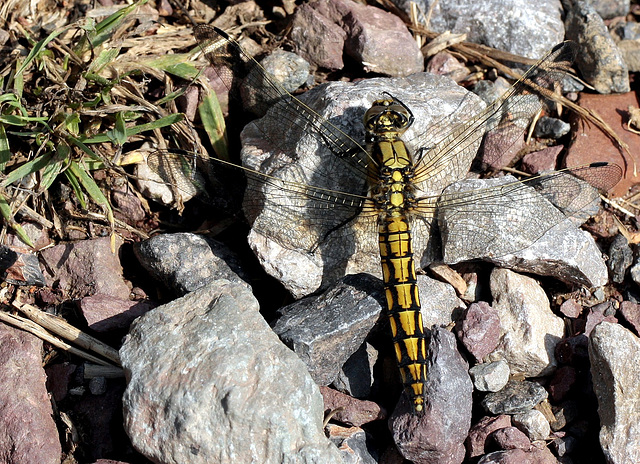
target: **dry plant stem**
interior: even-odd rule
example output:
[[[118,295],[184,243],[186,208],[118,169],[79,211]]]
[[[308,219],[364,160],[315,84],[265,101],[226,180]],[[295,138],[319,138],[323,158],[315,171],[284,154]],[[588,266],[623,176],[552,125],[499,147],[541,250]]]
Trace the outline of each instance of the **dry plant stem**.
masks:
[[[74,343],[83,348],[94,352],[110,360],[120,367],[120,361],[118,351],[74,327],[62,319],[46,313],[35,307],[28,304],[24,304],[14,301],[13,306],[23,313],[33,321],[50,331],[59,336]],[[103,361],[97,364],[110,365]]]
[[[84,368],[83,375],[85,379],[98,378],[96,377],[109,378],[120,378],[124,377],[124,371],[121,367],[99,365],[87,363],[85,363]]]
[[[26,331],[51,344],[70,353],[78,356],[94,363],[108,366],[112,366],[108,362],[70,345],[54,336],[32,321],[23,317],[0,311],[0,320],[19,329]]]
[[[502,73],[516,79],[520,79],[523,76],[496,60],[498,59],[530,65],[535,64],[536,60],[527,59],[513,54],[496,50],[490,47],[465,42],[461,43],[452,44],[451,48],[455,50],[464,56],[481,62],[486,65],[493,67]],[[593,123],[620,147],[626,152],[629,158],[633,159],[628,146],[617,134],[595,111],[586,109],[582,107],[561,95],[540,87],[527,80],[525,83],[531,87],[534,91],[538,92],[543,96],[572,110],[581,117]],[[409,26],[415,33],[420,34],[432,39],[440,35],[419,26]],[[625,168],[628,168],[627,158],[623,156]],[[636,168],[634,163],[634,173]]]

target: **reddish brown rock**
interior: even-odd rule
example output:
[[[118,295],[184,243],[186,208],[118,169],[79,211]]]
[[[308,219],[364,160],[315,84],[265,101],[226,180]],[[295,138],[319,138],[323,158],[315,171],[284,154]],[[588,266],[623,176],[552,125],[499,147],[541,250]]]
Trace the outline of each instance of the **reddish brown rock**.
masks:
[[[487,454],[477,464],[557,464],[558,462],[554,455],[546,448],[539,449],[537,448],[533,448],[527,452],[521,449],[512,449],[503,451],[499,451]]]
[[[549,385],[548,390],[553,401],[558,403],[564,399],[571,388],[576,383],[577,376],[575,368],[568,366],[561,366],[555,373]]]
[[[609,306],[606,304],[600,304],[594,306],[590,308],[587,314],[587,318],[585,327],[584,331],[585,335],[589,336],[594,327],[601,322],[604,321],[615,323],[619,322],[615,317],[610,315],[606,315],[605,309]]]
[[[61,244],[41,251],[41,257],[44,262],[44,275],[48,286],[58,290],[68,299],[79,299],[86,296],[97,294],[109,295],[116,298],[127,299],[130,291],[122,276],[122,268],[118,256],[119,249],[122,244],[122,240],[117,238],[115,254],[111,249],[109,236],[101,238]]]
[[[493,351],[497,346],[500,340],[500,320],[497,312],[487,302],[478,302],[470,305],[461,321],[457,322],[456,329],[458,338],[469,352],[474,356],[477,361],[481,361],[484,357]]]
[[[66,396],[68,392],[68,387],[73,374],[76,370],[77,366],[67,362],[62,363],[53,364],[46,367],[47,383],[46,381],[47,390],[52,394],[55,401],[58,402],[62,401]]]
[[[503,450],[516,449],[521,449],[526,451],[531,448],[531,442],[525,434],[516,427],[511,426],[499,429],[491,433],[488,437],[489,440],[495,442],[498,447]]]
[[[297,8],[291,27],[291,37],[296,52],[311,64],[317,67],[332,70],[342,69],[344,67],[343,56],[344,43],[347,34],[342,28],[320,12],[310,4],[306,3]]]
[[[45,386],[46,378],[42,363],[42,341],[32,335],[4,324],[0,324],[0,461],[10,463],[59,464],[61,459],[61,447],[56,426],[52,417],[53,411]]]
[[[524,156],[522,160],[522,169],[526,172],[533,174],[536,174],[545,171],[556,169],[558,155],[565,147],[561,145],[546,148],[542,150],[530,153]]]
[[[104,332],[116,329],[123,329],[128,327],[133,320],[145,313],[157,305],[147,300],[137,301],[125,300],[102,294],[98,294],[81,299],[79,306],[90,328],[98,332]]]
[[[626,321],[632,326],[633,330],[636,335],[640,336],[640,305],[637,304],[630,301],[623,301],[620,308],[620,312]]]
[[[573,167],[594,162],[604,161],[617,164],[624,170],[624,178],[610,192],[615,196],[621,196],[628,192],[630,187],[640,181],[640,170],[634,169],[634,165],[640,165],[640,135],[627,131],[628,113],[629,106],[638,106],[638,99],[635,91],[623,94],[615,95],[601,95],[582,93],[579,103],[583,107],[595,111],[607,122],[623,141],[629,145],[630,155],[620,149],[598,128],[592,124],[587,124],[582,118],[575,118],[572,124],[574,141],[568,151],[565,161],[566,166]]]
[[[332,411],[343,408],[331,416],[336,420],[340,422],[358,427],[369,422],[376,420],[385,419],[387,415],[386,411],[375,402],[359,400],[350,396],[337,391],[328,387],[323,386],[319,387],[324,399],[325,412]]]
[[[490,434],[495,431],[507,427],[511,427],[511,420],[509,415],[501,415],[499,416],[485,416],[477,423],[471,427],[469,434],[465,443],[468,457],[475,457],[484,455],[486,451],[485,447],[487,443],[487,439]]]
[[[570,299],[562,303],[560,307],[560,312],[564,315],[570,318],[577,318],[581,313],[583,308],[575,299]]]
[[[368,6],[345,0],[318,0],[309,4],[315,10],[314,15],[319,15],[339,26],[346,32],[345,45],[345,52],[350,56],[362,64],[365,70],[391,76],[405,76],[424,70],[423,56],[404,23],[400,18],[376,7]],[[325,27],[330,32],[329,39],[340,38],[339,33],[331,28]],[[311,19],[306,19],[307,25]],[[336,49],[337,44],[331,47]]]

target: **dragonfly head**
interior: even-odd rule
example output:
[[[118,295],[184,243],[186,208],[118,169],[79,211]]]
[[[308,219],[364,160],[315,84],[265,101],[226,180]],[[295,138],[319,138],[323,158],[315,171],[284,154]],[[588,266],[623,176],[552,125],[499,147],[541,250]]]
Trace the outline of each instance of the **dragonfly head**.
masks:
[[[365,130],[375,135],[380,135],[390,132],[401,134],[409,128],[414,120],[414,116],[407,106],[398,99],[385,92],[386,98],[374,101],[365,114],[364,119]]]

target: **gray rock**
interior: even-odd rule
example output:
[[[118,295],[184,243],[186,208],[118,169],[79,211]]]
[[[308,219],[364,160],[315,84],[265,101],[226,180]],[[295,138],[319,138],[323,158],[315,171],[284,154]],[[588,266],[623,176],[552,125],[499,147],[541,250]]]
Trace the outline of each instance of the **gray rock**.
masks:
[[[501,390],[506,385],[509,380],[510,372],[509,366],[505,361],[501,360],[495,362],[479,364],[471,368],[469,372],[476,390],[494,392]]]
[[[617,283],[623,283],[627,269],[630,267],[633,261],[633,251],[632,251],[628,241],[623,235],[619,234],[614,237],[614,238],[609,247],[607,266],[611,273],[611,279]]]
[[[553,196],[537,196],[529,186],[502,193],[498,200],[494,194],[487,198],[478,198],[476,205],[486,206],[474,208],[471,215],[464,205],[442,209],[438,217],[442,238],[444,262],[451,264],[473,259],[482,259],[513,270],[551,276],[570,284],[597,286],[606,284],[608,280],[607,269],[600,251],[591,235],[577,227],[562,214],[549,200],[553,201]],[[516,180],[510,175],[499,178],[489,179],[471,179],[454,183],[444,190],[449,194],[505,185]],[[596,200],[598,192],[574,177],[576,183],[565,185],[567,192],[576,192],[575,206],[566,212],[570,218]],[[551,185],[550,192],[560,193],[561,188]],[[575,182],[567,178],[562,178],[561,183]],[[509,222],[504,221],[505,216],[509,218]]]
[[[382,314],[381,297],[382,286],[379,280],[365,274],[346,277],[321,295],[300,300],[280,310],[281,316],[275,323],[273,330],[303,361],[314,380],[320,385],[328,385],[336,379],[342,366],[359,348]]]
[[[640,255],[638,252],[637,246],[636,249],[636,257],[632,265],[629,269],[629,274],[631,278],[636,285],[640,286]]]
[[[325,237],[331,228],[324,229],[289,216],[280,207],[277,212],[257,205],[245,204],[245,212],[251,220],[255,219],[249,238],[250,245],[269,274],[277,278],[297,298],[307,295],[347,274],[365,272],[381,276],[376,220],[363,218],[350,227],[342,228]],[[386,91],[403,101],[415,115],[415,123],[405,135],[410,150],[432,145],[435,138],[457,118],[469,118],[482,109],[481,100],[444,77],[421,73],[405,78],[389,79],[375,78],[354,84],[338,82],[314,89],[304,94],[301,99],[356,140],[364,140],[362,117],[372,102]],[[309,135],[301,137],[298,128],[283,127],[279,114],[268,113],[265,117],[248,125],[242,133],[243,151],[243,162],[248,167],[295,182],[303,182],[330,189],[359,182],[350,172],[335,169],[335,157],[316,137]],[[457,162],[443,165],[439,175],[427,180],[422,188],[425,194],[437,195],[449,183],[465,175],[481,142],[479,138],[467,146],[454,148],[450,156]],[[418,263],[428,264],[436,253],[430,238],[430,224],[426,221],[413,221],[414,253]],[[278,189],[273,195],[281,195]]]
[[[543,387],[536,383],[528,381],[518,381],[510,380],[503,389],[497,392],[488,393],[481,402],[483,407],[492,414],[515,414],[524,413],[530,410],[548,396],[546,391]]]
[[[23,463],[60,464],[62,452],[56,425],[52,417],[53,413],[51,403],[47,393],[45,372],[42,365],[42,356],[43,344],[41,340],[26,332],[1,323],[0,328],[0,446],[3,463]]]
[[[480,2],[469,0],[437,2],[428,25],[429,29],[440,33],[448,31],[467,34],[467,40],[531,58],[540,58],[544,53],[563,40],[564,32],[561,16],[562,8],[559,0],[546,0],[535,2],[528,0],[487,0]],[[416,2],[422,13],[427,14],[434,0],[421,0]],[[409,0],[394,0],[394,3],[409,13]],[[426,19],[422,15],[418,18],[424,23]]]
[[[531,441],[542,440],[546,440],[551,431],[549,423],[542,412],[534,409],[522,413],[516,414],[512,418],[513,424],[525,433]]]
[[[625,21],[615,23],[610,32],[614,39],[620,41],[630,40],[632,41],[640,39],[640,23],[633,21],[629,22]]]
[[[344,424],[358,427],[376,420],[383,420],[387,418],[386,410],[376,403],[371,401],[359,400],[328,387],[321,386],[320,390],[323,396],[325,411],[331,411],[333,419],[338,422]]]
[[[23,247],[0,245],[0,277],[4,281],[15,285],[38,286],[42,287],[46,285],[45,279],[40,268],[37,254],[29,251]]]
[[[405,459],[421,463],[458,464],[463,461],[465,454],[463,443],[468,434],[471,418],[472,396],[472,386],[467,370],[467,365],[456,348],[456,340],[452,333],[438,327],[431,332],[427,348],[429,361],[427,381],[425,383],[425,394],[426,400],[424,413],[415,415],[405,396],[388,421],[397,447]]]
[[[161,234],[139,243],[134,249],[136,256],[145,269],[155,278],[163,283],[176,294],[181,296],[219,279],[225,279],[249,286],[239,275],[243,275],[237,257],[221,243],[201,235],[189,233],[177,233],[175,234]]]
[[[552,447],[556,454],[560,457],[570,454],[576,449],[578,441],[573,437],[569,436],[555,438],[551,443]]]
[[[473,88],[473,92],[481,98],[486,104],[490,104],[501,96],[500,92],[492,81],[488,80],[480,80],[475,84]]]
[[[482,359],[496,348],[500,340],[501,333],[499,316],[496,310],[492,308],[487,302],[478,302],[470,305],[468,309],[460,320],[456,324],[456,331],[459,339],[472,356],[478,361],[482,361]]]
[[[570,124],[565,122],[560,119],[546,116],[544,116],[539,119],[535,127],[534,136],[537,137],[557,139],[569,133],[570,129]]]
[[[640,423],[638,419],[638,406],[640,402],[640,340],[629,331],[617,324],[602,322],[595,327],[589,338],[589,355],[594,389],[598,399],[601,430],[599,436],[601,445],[608,463],[615,464],[630,464],[640,462]]]
[[[105,377],[93,377],[89,382],[89,389],[92,395],[100,395],[104,394],[107,390],[107,382]]]
[[[611,19],[618,16],[626,16],[630,9],[630,0],[586,0],[597,12],[603,19]]]
[[[576,58],[576,65],[581,72],[585,80],[599,92],[604,94],[613,93],[624,93],[630,90],[628,70],[620,52],[609,33],[607,28],[602,19],[594,9],[586,1],[576,0],[568,11],[565,20],[567,38],[576,42],[581,46],[581,51]]]
[[[419,293],[423,296],[421,299],[421,312],[424,326],[427,330],[434,326],[445,326],[459,318],[460,314],[464,311],[466,306],[462,300],[458,298],[454,289],[450,284],[436,280],[424,275],[417,275]]]
[[[282,86],[291,93],[307,82],[309,76],[310,66],[308,62],[298,55],[294,53],[278,49],[263,59],[261,64]]]
[[[333,381],[332,386],[341,392],[346,393],[356,398],[365,398],[369,396],[373,382],[373,368],[378,357],[378,353],[376,349],[368,343],[364,343],[357,351],[350,356],[341,368],[335,380]]]
[[[629,72],[636,72],[640,71],[640,41],[636,39],[634,40],[624,40],[617,42],[617,46],[621,53]]]
[[[378,464],[378,455],[371,452],[370,446],[367,446],[367,442],[372,440],[372,437],[359,427],[352,427],[348,428],[330,424],[327,427],[329,438],[338,448],[342,455],[344,464]]]
[[[508,270],[496,268],[492,273],[490,279],[491,292],[494,299],[493,307],[498,313],[500,319],[501,339],[498,347],[484,359],[494,361],[504,359],[509,365],[512,374],[519,373],[531,378],[547,374],[554,370],[557,364],[554,353],[556,344],[561,340],[564,334],[564,322],[552,312],[545,292],[534,279],[520,275]]]
[[[123,399],[125,428],[135,448],[152,461],[160,463],[179,462],[200,463],[223,462],[296,463],[341,463],[342,459],[337,449],[325,437],[322,429],[323,407],[321,394],[300,359],[281,343],[259,314],[257,301],[245,286],[220,280],[146,314],[135,322],[120,351],[128,383]]]

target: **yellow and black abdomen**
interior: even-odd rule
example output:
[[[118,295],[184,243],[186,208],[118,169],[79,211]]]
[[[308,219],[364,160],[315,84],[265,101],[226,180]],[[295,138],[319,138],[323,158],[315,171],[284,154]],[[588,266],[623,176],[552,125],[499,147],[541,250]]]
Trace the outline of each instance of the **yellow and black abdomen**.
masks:
[[[387,307],[387,314],[391,330],[396,356],[400,369],[403,385],[414,405],[415,411],[422,411],[424,402],[423,387],[426,377],[426,343],[420,310],[420,306],[409,224],[404,216],[394,217],[388,216],[380,219],[379,230],[379,241]]]

